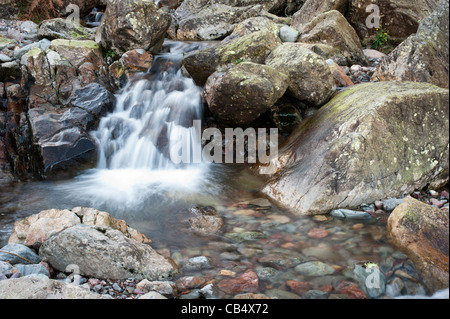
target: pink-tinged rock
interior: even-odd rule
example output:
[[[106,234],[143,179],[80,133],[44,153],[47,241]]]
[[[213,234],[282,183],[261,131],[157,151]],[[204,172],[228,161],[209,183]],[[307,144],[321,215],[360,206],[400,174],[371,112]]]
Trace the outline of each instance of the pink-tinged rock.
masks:
[[[318,239],[322,239],[328,236],[329,236],[330,232],[327,230],[319,228],[314,228],[310,230],[307,235],[309,238]]]
[[[443,192],[442,190],[441,196],[447,199],[449,199],[449,192],[444,190]]]
[[[387,55],[379,51],[372,49],[366,49],[364,50],[363,51],[365,56],[370,59],[381,59],[385,57]]]
[[[433,198],[432,197],[430,201],[431,205],[432,205],[438,208],[442,208],[444,205],[444,203],[437,199]]]
[[[287,281],[286,282],[286,286],[287,286],[294,292],[299,295],[301,295],[312,289],[313,289],[312,284],[308,282],[301,282],[293,280],[289,280]]]
[[[205,280],[197,276],[184,276],[186,277],[182,277],[175,282],[177,288],[179,292],[184,292],[193,289],[199,288],[203,285],[205,284]]]
[[[248,270],[237,278],[221,280],[218,284],[219,289],[223,291],[228,294],[234,294],[245,293],[249,292],[253,293],[257,292],[259,285],[259,279],[256,273],[250,270]]]
[[[343,281],[337,288],[336,290],[340,293],[346,295],[352,299],[367,299],[367,297],[363,291],[355,284],[347,281]]]

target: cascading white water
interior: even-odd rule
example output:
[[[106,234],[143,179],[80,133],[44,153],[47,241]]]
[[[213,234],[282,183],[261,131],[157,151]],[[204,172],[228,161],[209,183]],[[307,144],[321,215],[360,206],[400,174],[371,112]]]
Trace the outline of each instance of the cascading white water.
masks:
[[[190,148],[198,147],[200,132],[193,125],[193,121],[202,119],[203,107],[201,97],[201,88],[197,87],[192,79],[182,76],[181,63],[183,52],[198,48],[199,44],[168,42],[169,52],[156,56],[151,70],[130,83],[118,94],[114,111],[101,119],[98,129],[91,134],[98,141],[98,164],[96,169],[89,170],[78,177],[72,189],[85,199],[89,200],[96,207],[112,206],[116,207],[121,206],[126,209],[140,207],[152,197],[161,197],[168,189],[172,192],[195,193],[199,184],[205,185],[205,176],[208,170],[208,164],[173,164],[170,155],[174,147],[179,147],[179,137],[184,137]]]

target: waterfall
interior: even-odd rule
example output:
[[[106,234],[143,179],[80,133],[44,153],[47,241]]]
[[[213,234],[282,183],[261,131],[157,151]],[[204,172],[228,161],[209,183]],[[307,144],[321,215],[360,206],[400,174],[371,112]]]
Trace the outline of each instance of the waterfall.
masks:
[[[195,193],[200,185],[205,186],[209,165],[205,163],[175,164],[171,159],[170,153],[180,146],[180,137],[189,142],[190,154],[195,154],[194,148],[201,148],[200,129],[193,126],[193,120],[202,120],[203,108],[200,88],[196,86],[193,80],[184,76],[181,71],[183,52],[197,49],[207,44],[194,44],[166,41],[165,46],[168,52],[157,55],[150,70],[146,74],[141,74],[127,84],[116,96],[115,110],[101,119],[97,130],[91,133],[98,145],[98,161],[97,168],[89,170],[77,177],[74,185],[70,185],[73,193],[90,202],[94,207],[98,207],[121,206],[125,209],[141,207],[151,199],[160,201],[165,192],[174,192]]]

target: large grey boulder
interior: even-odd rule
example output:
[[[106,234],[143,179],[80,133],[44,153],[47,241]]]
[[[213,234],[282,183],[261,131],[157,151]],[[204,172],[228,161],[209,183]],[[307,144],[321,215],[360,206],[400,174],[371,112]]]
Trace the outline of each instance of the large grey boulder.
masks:
[[[324,104],[330,99],[336,88],[332,72],[325,59],[297,43],[284,43],[273,50],[266,60],[266,65],[273,67],[275,69],[288,75],[289,79],[288,93],[299,100],[309,103],[316,106],[320,106]]]
[[[435,12],[421,21],[417,33],[411,36],[403,42],[383,60],[377,71],[375,77],[383,81],[396,80],[426,82],[445,88],[449,88],[449,0],[442,0]]]
[[[178,273],[178,267],[174,261],[159,254],[148,245],[128,238],[121,232],[108,227],[78,225],[67,229],[49,238],[41,247],[39,253],[43,260],[47,262],[54,268],[64,272],[69,265],[76,265],[83,276],[106,279],[125,279],[132,277],[139,279],[158,280],[169,280]]]
[[[216,119],[221,123],[240,126],[249,124],[273,106],[277,100],[283,96],[288,86],[288,76],[271,67],[249,62],[244,62],[235,66],[224,72],[217,72],[210,76],[205,86],[205,98],[210,110]]]
[[[338,208],[355,208],[362,204],[392,197],[397,197],[431,185],[432,190],[447,184],[449,177],[449,91],[426,83],[404,82],[380,82],[353,86],[346,89],[335,97],[311,117],[304,121],[280,149],[278,158],[272,164],[274,175],[264,187],[262,191],[297,214],[323,214]],[[260,166],[261,172],[269,172],[268,167]]]
[[[95,37],[97,43],[106,50],[113,50],[120,54],[135,49],[140,49],[156,51],[160,49],[171,20],[170,15],[158,9],[153,0],[108,0],[107,9]]]

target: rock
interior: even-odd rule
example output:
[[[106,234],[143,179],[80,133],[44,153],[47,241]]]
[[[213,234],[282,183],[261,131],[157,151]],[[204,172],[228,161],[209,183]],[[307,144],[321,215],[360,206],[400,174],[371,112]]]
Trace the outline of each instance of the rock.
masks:
[[[17,41],[1,36],[0,37],[0,50],[8,49],[12,49],[17,45]]]
[[[148,281],[146,278],[136,285],[137,290],[138,289],[146,292],[153,291],[157,292],[160,294],[167,297],[173,297],[177,295],[177,288],[175,284],[175,283],[167,281]]]
[[[105,14],[95,36],[95,40],[100,46],[106,50],[113,50],[117,53],[121,54],[134,49],[143,49],[157,52],[161,47],[167,30],[170,24],[170,16],[157,8],[153,1],[145,0],[109,0]]]
[[[263,64],[271,51],[281,44],[281,40],[271,32],[265,31],[258,31],[236,39],[228,43],[224,43],[217,46],[196,51],[186,54],[183,59],[183,65],[198,85],[203,86],[206,82],[209,76],[221,68],[243,62],[251,62]]]
[[[404,202],[404,200],[403,199],[391,198],[390,199],[384,200],[383,203],[383,209],[388,212],[392,212],[395,208]]]
[[[289,77],[289,86],[287,92],[291,95],[299,100],[307,102],[316,106],[320,106],[326,103],[334,92],[336,87],[334,83],[333,76],[329,67],[323,58],[298,44],[294,43],[284,43],[273,50],[266,60],[266,64],[281,72],[286,73]]]
[[[95,40],[95,30],[78,25],[67,19],[57,18],[55,19],[45,20],[39,24],[37,31],[38,36],[41,38],[45,38],[51,40],[56,39],[79,40]]]
[[[244,36],[255,32],[264,31],[273,33],[277,37],[279,34],[280,27],[275,23],[269,19],[265,17],[252,17],[241,22],[234,27],[233,32],[222,41],[222,43],[227,43]]]
[[[25,54],[31,50],[35,48],[38,48],[44,51],[45,50],[49,48],[50,43],[47,39],[43,39],[38,42],[35,42],[25,46],[17,48],[13,53],[14,57],[14,59],[20,61]]]
[[[72,170],[76,167],[92,161],[96,145],[93,139],[89,134],[90,130],[95,129],[101,116],[112,109],[114,98],[103,86],[93,83],[79,89],[73,90],[72,94],[68,99],[68,108],[64,109],[56,108],[51,106],[35,108],[29,110],[28,114],[33,135],[33,146],[41,158],[42,163],[41,174],[48,177],[53,175],[59,172],[63,172],[69,168]]]
[[[378,298],[384,295],[386,290],[386,278],[383,272],[379,268],[378,266],[372,267],[366,267],[356,264],[354,270],[355,277],[366,296],[370,298]]]
[[[165,297],[161,294],[155,291],[152,291],[138,297],[137,299],[167,299],[169,298]]]
[[[274,105],[276,101],[284,95],[288,86],[288,77],[284,74],[271,67],[249,62],[242,62],[224,72],[217,71],[209,77],[206,83],[204,91],[205,99],[213,116],[221,123],[235,126],[248,125]]]
[[[9,272],[13,269],[13,266],[8,262],[4,261],[0,261],[0,274],[5,274]]]
[[[78,286],[60,281],[41,278],[22,277],[17,279],[12,279],[0,281],[0,299],[112,299],[112,297],[108,295],[102,295],[88,291]]]
[[[204,235],[209,235],[218,233],[224,225],[224,221],[223,220],[214,208],[210,207],[196,207],[189,210],[194,216],[189,219],[189,223],[191,227],[194,231]]]
[[[60,56],[68,60],[73,67],[77,68],[86,62],[90,62],[94,64],[99,66],[103,64],[103,59],[102,54],[100,48],[94,41],[88,40],[75,40],[57,39],[52,41],[51,40],[50,49],[57,52]]]
[[[307,262],[299,265],[295,267],[295,271],[298,273],[307,277],[309,277],[324,276],[333,274],[335,271],[335,269],[328,265],[324,263],[319,261],[314,261],[316,262]]]
[[[307,292],[302,296],[304,300],[305,299],[328,299],[328,293],[324,291],[314,289]]]
[[[360,41],[355,31],[342,14],[335,10],[333,10],[328,12],[321,14],[316,17],[308,24],[296,27],[296,29],[301,33],[297,41],[302,43],[317,44],[325,44],[330,46],[337,52],[334,52],[333,56],[328,56],[326,57],[335,60],[337,60],[334,56],[344,56],[348,65],[357,64],[367,64],[367,60],[363,52]]]
[[[381,16],[380,26],[389,33],[391,37],[403,39],[416,32],[420,21],[434,11],[439,0],[416,0],[412,6],[410,1],[400,0],[380,0],[376,2],[379,7],[379,11]],[[346,16],[351,25],[353,25],[359,36],[363,38],[377,34],[377,28],[368,28],[366,21],[369,16],[373,11],[366,12],[368,6],[374,4],[372,0],[350,0]]]
[[[373,202],[381,198],[391,198],[423,188],[428,184],[435,189],[444,186],[448,181],[448,90],[438,88],[430,84],[409,82],[382,82],[356,85],[348,88],[343,91],[311,117],[304,121],[280,149],[278,160],[273,163],[275,174],[261,191],[297,214],[323,214],[337,208],[348,208],[359,207],[362,203]],[[442,127],[442,136],[435,133],[435,127]],[[267,172],[267,167],[259,166],[260,172]],[[413,119],[420,118],[420,124]]]
[[[147,72],[151,68],[153,61],[153,57],[150,52],[140,49],[127,51],[118,61],[116,61],[109,66],[110,75],[112,79],[113,84],[116,89],[120,89],[130,80],[137,74],[143,72]]]
[[[173,14],[174,20],[170,29],[169,33],[173,39],[182,41],[191,40],[197,41],[212,40],[217,40],[225,37],[232,33],[236,25],[249,18],[259,16],[270,16],[267,12],[275,12],[283,7],[284,1],[276,0],[266,0],[262,1],[254,0],[241,0],[237,1],[225,0],[219,0],[211,2],[203,0],[185,0],[177,10]]]
[[[382,61],[374,77],[379,80],[384,81],[397,80],[423,82],[431,83],[444,88],[449,88],[449,15],[449,1],[443,0],[435,12],[421,21],[417,33],[411,36],[403,42]]]
[[[408,196],[403,204],[399,205],[390,216],[388,220],[388,236],[394,245],[405,252],[412,259],[428,289],[433,293],[438,290],[448,287],[449,279],[449,245],[448,241],[449,231],[449,218],[448,214],[437,208],[420,202]]]
[[[279,36],[283,43],[284,42],[296,42],[299,35],[299,32],[295,29],[286,25],[284,25],[280,28],[279,35]]]
[[[369,59],[383,59],[388,56],[386,54],[376,50],[372,49],[364,49],[363,52],[365,56]]]
[[[186,276],[179,278],[175,283],[178,291],[183,292],[194,289],[200,288],[204,285],[205,281],[201,278],[197,276]]]
[[[256,293],[259,287],[259,279],[256,273],[250,270],[248,270],[236,278],[230,279],[226,279],[222,280],[217,284],[218,288],[228,294],[234,295],[244,293]]]
[[[14,266],[23,276],[36,275],[43,275],[47,277],[51,277],[49,272],[44,266],[40,264],[26,265],[21,264],[17,264]]]
[[[26,246],[19,244],[12,243],[8,244],[0,249],[0,261],[8,262],[12,265],[19,264],[35,264],[40,263],[41,259],[33,250]]]
[[[371,216],[367,212],[350,210],[348,209],[338,209],[330,212],[330,215],[337,218],[345,218],[355,220],[364,220],[371,219]]]
[[[199,256],[191,258],[183,264],[183,270],[188,271],[192,271],[205,269],[209,269],[213,268],[212,265],[211,259],[205,256]]]
[[[178,268],[173,261],[160,255],[149,246],[126,237],[122,232],[107,227],[78,225],[67,229],[49,238],[40,248],[40,256],[54,268],[64,272],[69,265],[77,265],[80,275],[90,277],[106,279],[125,279],[132,277],[137,279],[160,280],[169,280],[178,273]]]
[[[308,232],[307,236],[310,238],[317,239],[322,239],[329,236],[330,232],[327,230],[319,228],[313,228]]]
[[[43,211],[38,214],[32,215],[24,219],[16,221],[11,235],[7,243],[19,243],[39,249],[40,245],[53,235],[63,230],[79,224],[97,226],[104,226],[119,230],[127,237],[143,243],[149,243],[152,241],[136,230],[128,226],[125,221],[113,218],[110,214],[89,208],[77,207],[71,210],[59,210],[55,209]]]
[[[339,65],[329,58],[326,62],[329,65],[332,72],[335,83],[337,87],[344,87],[353,86],[354,84],[350,78],[346,73],[344,68]]]
[[[258,263],[266,267],[274,268],[275,269],[280,270],[292,268],[299,264],[303,261],[301,256],[290,255],[282,253],[273,253],[271,254],[267,254],[263,256],[258,258]]]
[[[304,294],[313,288],[312,284],[308,282],[301,282],[293,280],[289,280],[287,281],[286,282],[286,286],[294,292],[300,296]]]
[[[314,20],[318,16],[329,11],[336,10],[342,14],[346,13],[349,0],[307,0],[303,5],[300,10],[295,13],[292,18],[291,26],[296,29],[298,29]]]
[[[347,296],[351,299],[367,299],[367,297],[363,291],[355,284],[347,281],[343,281],[336,289],[340,294],[343,294]]]

